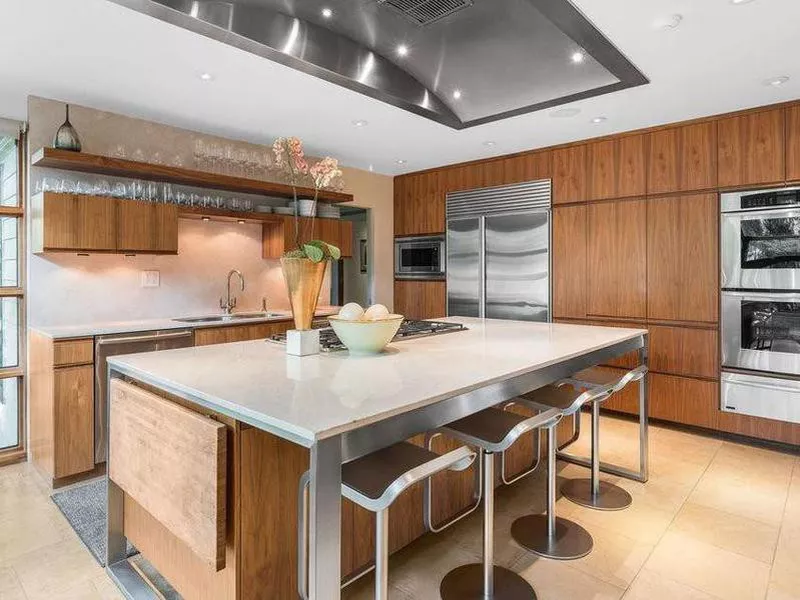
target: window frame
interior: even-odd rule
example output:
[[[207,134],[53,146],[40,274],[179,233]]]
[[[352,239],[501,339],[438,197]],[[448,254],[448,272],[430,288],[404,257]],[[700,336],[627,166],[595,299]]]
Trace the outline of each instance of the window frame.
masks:
[[[26,432],[27,412],[26,377],[27,355],[26,296],[25,292],[26,278],[26,255],[27,249],[26,240],[27,226],[25,219],[27,168],[27,143],[25,131],[23,128],[16,137],[17,163],[17,206],[0,206],[0,217],[15,217],[17,221],[17,287],[0,287],[0,298],[17,298],[18,303],[17,318],[17,345],[19,356],[17,367],[0,367],[0,379],[17,378],[17,404],[18,428],[17,445],[0,449],[0,465],[16,462],[25,458],[27,445]]]

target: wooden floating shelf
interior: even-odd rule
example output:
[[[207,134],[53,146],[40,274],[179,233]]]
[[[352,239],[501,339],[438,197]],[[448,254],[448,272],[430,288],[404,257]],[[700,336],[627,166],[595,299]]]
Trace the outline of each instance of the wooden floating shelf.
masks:
[[[110,176],[131,178],[239,193],[243,193],[291,199],[294,197],[292,187],[286,184],[244,178],[163,165],[159,165],[130,160],[42,147],[31,157],[33,166]],[[321,189],[318,201],[326,203],[344,203],[353,201],[353,195]],[[310,188],[298,188],[298,196],[302,198],[313,198],[314,190]]]

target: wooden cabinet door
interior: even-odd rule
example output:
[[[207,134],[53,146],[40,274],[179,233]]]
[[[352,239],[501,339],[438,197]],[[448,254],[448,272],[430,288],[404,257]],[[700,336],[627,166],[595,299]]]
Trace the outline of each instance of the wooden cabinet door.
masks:
[[[785,163],[785,116],[783,108],[726,118],[719,121],[718,138],[718,154],[719,186],[724,187],[776,183],[783,182],[786,174]]]
[[[715,194],[685,196],[648,199],[647,254],[648,274],[647,315],[649,319],[715,323],[718,319],[718,215],[717,198]]]
[[[587,311],[588,315],[634,318],[643,318],[646,314],[647,290],[647,245],[646,241],[647,223],[647,206],[645,200],[625,200],[592,204],[587,206]]]
[[[787,125],[786,157],[787,163],[786,167],[787,171],[787,180],[795,182],[800,181],[800,105],[796,105],[787,109],[786,115]]]
[[[89,365],[74,367],[58,368],[54,370],[54,478],[60,478],[92,470],[95,466],[94,451],[94,367]]]
[[[587,238],[586,205],[556,207],[553,211],[553,272],[552,276],[553,302],[553,318],[585,317],[587,312],[586,297],[586,248]]]
[[[178,245],[178,211],[176,205],[153,203],[125,200],[118,203],[117,214],[117,250],[121,252],[177,253]]]
[[[394,286],[394,312],[403,315],[409,319],[429,319],[442,317],[446,315],[446,283],[442,281],[424,281],[396,280]]]
[[[578,145],[559,149],[553,151],[553,203],[558,204],[585,201],[587,192],[586,145]]]
[[[648,194],[654,194],[677,191],[679,187],[679,138],[678,127],[656,131],[648,134],[648,151],[649,161],[648,165],[647,188]]]
[[[617,140],[616,189],[616,197],[621,198],[644,195],[646,191],[647,172],[646,167],[646,135],[641,134],[622,137]]]
[[[711,189],[717,186],[717,125],[714,121],[666,129],[648,134],[648,146],[649,160],[647,190],[649,194],[669,193],[679,191],[690,191]]]
[[[342,257],[353,257],[354,248],[353,235],[353,224],[351,221],[340,219],[337,224],[339,229],[339,249],[340,247]]]
[[[401,236],[443,233],[445,229],[446,182],[448,171],[435,171],[433,172],[395,178],[395,199],[394,203],[395,219],[395,235]]]
[[[44,250],[103,251],[107,252],[116,250],[116,209],[117,201],[102,197],[45,192],[43,203],[43,228],[42,237]]]
[[[617,196],[616,183],[616,141],[612,139],[588,144],[586,148],[587,180],[587,189],[586,200],[596,200],[613,198]]]

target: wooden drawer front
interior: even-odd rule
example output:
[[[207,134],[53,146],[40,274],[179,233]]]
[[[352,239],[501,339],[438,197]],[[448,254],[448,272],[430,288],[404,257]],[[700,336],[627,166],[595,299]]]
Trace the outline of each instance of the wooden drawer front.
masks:
[[[673,422],[715,429],[719,421],[719,383],[715,382],[655,373],[650,373],[649,378],[650,390],[650,417]]]
[[[245,325],[218,327],[201,328],[195,330],[195,346],[199,346],[264,339],[276,334],[284,332],[292,327],[291,321],[280,322],[264,323]]]
[[[77,367],[54,369],[54,477],[61,478],[92,470],[95,466],[94,453],[94,368],[90,365]]]
[[[53,362],[56,367],[64,366],[89,364],[93,363],[94,343],[92,338],[87,338],[83,339],[79,339],[58,341],[54,342],[54,355]]]
[[[649,362],[651,370],[661,373],[715,379],[719,378],[718,335],[717,330],[697,329],[661,326],[650,326],[650,353]]]
[[[225,567],[226,517],[227,431],[224,425],[120,380],[113,380],[110,389],[109,477],[144,508],[181,540],[211,568],[218,571]]]

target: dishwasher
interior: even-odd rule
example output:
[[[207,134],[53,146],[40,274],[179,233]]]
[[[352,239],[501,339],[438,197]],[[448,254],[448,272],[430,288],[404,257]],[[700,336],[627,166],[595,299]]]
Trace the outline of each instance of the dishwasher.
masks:
[[[95,406],[94,429],[95,463],[99,464],[105,462],[107,457],[107,435],[108,369],[107,358],[114,356],[188,347],[194,346],[193,330],[189,329],[165,330],[99,336],[95,337],[95,394],[94,398]]]

